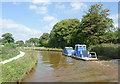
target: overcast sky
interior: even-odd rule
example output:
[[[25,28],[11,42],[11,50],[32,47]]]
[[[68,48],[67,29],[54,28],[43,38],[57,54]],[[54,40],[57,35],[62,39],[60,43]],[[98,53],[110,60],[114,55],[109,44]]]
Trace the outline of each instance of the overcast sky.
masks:
[[[35,37],[39,38],[40,36],[41,35],[46,32],[46,33],[50,33],[51,30],[54,24],[62,20],[67,19],[77,18],[80,20],[81,20],[83,15],[85,15],[84,11],[89,11],[87,10],[91,7],[89,6],[97,3],[99,2],[49,2],[37,2],[40,0],[34,0],[30,2],[4,2],[0,3],[0,8],[2,8],[2,12],[0,15],[0,23],[2,22],[2,28],[0,24],[0,35],[0,36],[5,33],[12,33],[16,41],[17,40],[22,40],[24,41],[29,39],[30,38]],[[114,20],[114,25],[117,26],[118,24],[118,3],[116,2],[102,2],[103,6],[103,10],[104,9],[108,8],[107,9],[111,10],[110,12],[110,16],[108,16]]]

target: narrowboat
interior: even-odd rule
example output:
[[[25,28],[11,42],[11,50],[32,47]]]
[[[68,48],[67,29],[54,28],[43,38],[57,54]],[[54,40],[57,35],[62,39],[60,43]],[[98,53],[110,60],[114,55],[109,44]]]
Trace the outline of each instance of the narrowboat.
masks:
[[[88,60],[92,61],[93,60],[98,60],[97,57],[96,52],[89,52],[87,49],[86,45],[84,44],[77,44],[75,45],[75,49],[74,51],[72,47],[70,52],[69,50],[69,53],[67,53],[65,54],[72,56],[70,57],[74,58],[86,61]],[[65,48],[66,50],[66,47]],[[68,48],[67,47],[67,49],[68,49]]]
[[[65,47],[65,49],[64,49],[62,54],[67,56],[71,56],[74,52],[73,47]]]

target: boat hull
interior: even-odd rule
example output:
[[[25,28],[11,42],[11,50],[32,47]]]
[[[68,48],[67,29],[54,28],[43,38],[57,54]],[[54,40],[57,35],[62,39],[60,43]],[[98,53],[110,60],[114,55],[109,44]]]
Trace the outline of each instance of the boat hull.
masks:
[[[78,57],[74,55],[70,56],[72,57],[80,60],[87,61],[97,61],[98,59],[97,58],[93,58],[83,57]]]
[[[70,57],[73,55],[67,55],[69,54],[62,53],[62,55]]]

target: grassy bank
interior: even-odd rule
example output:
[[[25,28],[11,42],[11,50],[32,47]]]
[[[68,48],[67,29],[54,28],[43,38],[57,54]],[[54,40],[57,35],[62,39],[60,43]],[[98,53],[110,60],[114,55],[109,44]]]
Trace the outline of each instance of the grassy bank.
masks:
[[[2,57],[1,59],[2,55],[2,47],[0,43],[0,61],[2,61]]]
[[[118,48],[118,44],[107,43],[105,44],[101,44],[89,47],[90,52],[91,51],[95,51],[97,53],[98,57],[102,57],[101,56],[103,57],[110,58],[120,58],[119,54],[118,56],[119,51]]]
[[[49,50],[61,50],[62,52],[62,49],[55,48],[51,48],[41,47],[24,47],[24,49],[36,49]]]
[[[30,72],[31,69],[35,67],[35,62],[36,64],[38,60],[37,55],[37,53],[33,51],[27,51],[23,50],[25,51],[25,55],[22,57],[16,60],[15,60],[3,65],[1,65],[0,66],[2,66],[2,82],[19,82],[23,79],[26,74]]]
[[[4,47],[1,47],[0,52],[0,56],[1,60],[0,61],[3,61],[9,59],[18,55],[19,54],[21,53],[17,50],[15,45],[13,44],[5,44]]]

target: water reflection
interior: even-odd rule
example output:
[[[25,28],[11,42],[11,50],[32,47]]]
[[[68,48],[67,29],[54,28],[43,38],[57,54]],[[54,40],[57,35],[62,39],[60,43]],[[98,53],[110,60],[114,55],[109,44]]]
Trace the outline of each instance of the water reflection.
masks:
[[[117,81],[117,66],[113,64],[108,62],[106,63],[101,62],[101,63],[106,64],[107,64],[111,65],[111,66],[107,67],[103,66],[100,65],[99,62],[93,62],[77,60],[70,57],[63,56],[62,57],[61,52],[45,51],[38,51],[38,65],[36,66],[36,70],[30,75],[27,76],[25,80],[22,81],[25,82],[56,82],[54,81],[59,82],[102,82]],[[112,70],[113,71],[109,71],[111,70]],[[111,68],[112,65],[112,67],[112,69]]]

